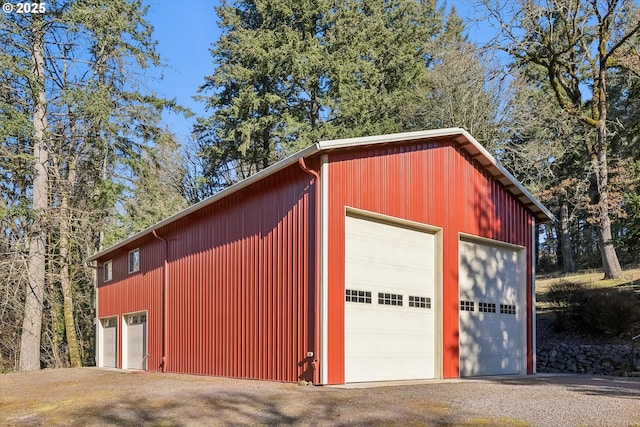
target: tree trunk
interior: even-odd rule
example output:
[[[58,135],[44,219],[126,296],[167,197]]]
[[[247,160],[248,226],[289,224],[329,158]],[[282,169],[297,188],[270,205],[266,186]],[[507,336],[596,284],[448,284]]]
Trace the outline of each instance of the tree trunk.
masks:
[[[606,150],[599,148],[596,163],[597,189],[599,198],[597,206],[597,223],[596,227],[600,252],[604,271],[605,279],[611,279],[621,277],[622,271],[613,242],[611,228],[611,223],[609,215],[607,182],[608,180],[608,168],[606,156]],[[598,139],[602,138],[603,129],[598,128]]]
[[[569,226],[569,222],[568,207],[566,203],[562,203],[560,215],[561,235],[561,246],[563,261],[563,273],[571,273],[576,271],[576,267],[574,258],[570,231]]]
[[[607,117],[606,68],[606,64],[601,63],[597,84],[598,95],[596,99],[598,100],[598,120],[596,138],[595,169],[598,196],[597,213],[597,231],[602,262],[606,280],[621,277],[622,271],[612,240],[611,223],[609,216],[608,183],[607,140],[607,134],[606,123]],[[602,55],[600,61],[604,60]]]
[[[82,366],[80,353],[76,331],[76,325],[74,315],[74,308],[72,286],[70,276],[69,247],[69,237],[71,232],[70,221],[70,215],[68,203],[68,184],[63,192],[60,209],[60,281],[63,298],[63,306],[65,330],[70,360],[71,367],[78,367]],[[69,175],[73,175],[70,171]]]
[[[19,369],[23,371],[40,370],[40,349],[46,267],[45,263],[47,231],[45,217],[48,205],[48,190],[47,169],[48,153],[45,142],[45,133],[48,126],[46,114],[46,98],[44,72],[45,63],[44,54],[44,33],[43,18],[35,13],[32,17],[32,84],[34,106],[33,117],[34,134],[33,139],[33,154],[34,158],[33,175],[32,212],[33,216],[29,240],[28,279],[21,341]]]
[[[82,360],[80,352],[80,348],[77,337],[74,310],[73,292],[71,278],[70,242],[72,238],[72,216],[70,208],[70,200],[72,196],[72,190],[77,178],[77,154],[66,150],[59,146],[61,157],[54,162],[60,181],[60,206],[58,219],[60,244],[59,248],[60,266],[60,284],[63,297],[63,313],[67,346],[69,354],[70,367],[82,367]],[[72,107],[67,104],[67,115],[69,122],[69,147],[78,147],[76,139],[76,116]],[[67,81],[68,65],[65,59],[64,64],[64,80]],[[59,145],[64,144],[64,139],[60,138]]]

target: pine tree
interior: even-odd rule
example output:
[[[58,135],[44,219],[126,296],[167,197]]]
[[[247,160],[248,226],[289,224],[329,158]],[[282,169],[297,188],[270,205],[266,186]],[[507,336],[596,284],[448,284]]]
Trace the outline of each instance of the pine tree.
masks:
[[[439,34],[442,24],[439,10],[432,0],[380,0],[331,2],[327,0],[254,0],[239,0],[230,4],[223,1],[217,10],[223,35],[212,49],[215,71],[201,88],[202,98],[212,115],[201,119],[194,128],[204,165],[204,173],[211,181],[210,193],[261,170],[282,157],[319,140],[404,130],[404,126],[397,115],[408,100],[416,83],[424,78],[430,58],[426,49],[427,43]]]
[[[24,311],[15,315],[23,321],[19,367],[24,370],[39,369],[42,364],[49,366],[67,365],[78,366],[91,358],[92,320],[90,311],[94,276],[90,269],[77,267],[100,246],[107,217],[117,209],[118,200],[122,200],[127,176],[134,177],[142,160],[153,156],[156,142],[166,137],[159,125],[163,109],[174,107],[174,103],[143,92],[135,72],[159,65],[150,26],[145,19],[146,8],[137,0],[47,1],[45,14],[3,14],[1,31],[0,60],[8,66],[2,75],[3,85],[0,108],[10,114],[1,118],[1,147],[13,155],[21,145],[31,154],[26,161],[30,170],[20,167],[20,156],[13,159],[11,172],[2,176],[2,186],[20,193],[8,200],[7,209],[14,213],[15,242],[22,233],[28,252],[22,255],[28,264],[28,277],[24,279]],[[33,117],[30,125],[24,124],[24,117]],[[13,243],[19,253],[22,246]]]

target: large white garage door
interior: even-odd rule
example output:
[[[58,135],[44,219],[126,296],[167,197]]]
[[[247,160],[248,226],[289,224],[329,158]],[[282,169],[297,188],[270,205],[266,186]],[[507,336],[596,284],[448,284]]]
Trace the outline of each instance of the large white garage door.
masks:
[[[111,318],[101,319],[102,327],[102,366],[114,368],[117,367],[117,320],[116,316]]]
[[[147,346],[146,340],[147,336],[146,314],[138,314],[127,316],[126,350],[127,364],[128,369],[146,370],[147,366],[146,350]]]
[[[356,382],[434,378],[435,344],[434,288],[435,284],[435,236],[415,229],[347,216],[346,221],[345,258],[345,382]]]
[[[524,284],[524,266],[521,258],[524,254],[523,250],[477,242],[460,241],[459,276],[460,314],[459,318],[460,338],[460,376],[471,376],[514,374],[520,373],[523,367],[522,356],[526,355],[523,326],[526,316],[522,305]]]

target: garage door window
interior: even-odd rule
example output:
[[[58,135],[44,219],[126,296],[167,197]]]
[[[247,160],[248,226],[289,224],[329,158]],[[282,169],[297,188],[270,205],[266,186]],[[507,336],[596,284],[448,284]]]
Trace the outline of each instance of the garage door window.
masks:
[[[409,296],[409,307],[412,307],[430,309],[431,307],[431,298],[416,296]]]
[[[496,304],[494,303],[480,302],[478,304],[478,310],[479,312],[490,313],[496,313]]]
[[[516,313],[516,306],[514,305],[504,304],[500,304],[500,313],[503,314],[515,315]]]
[[[403,296],[400,294],[382,293],[378,293],[378,304],[384,305],[401,306],[403,305]]]
[[[144,314],[140,314],[142,315],[137,315],[131,316],[129,321],[128,324],[131,325],[145,323],[146,321],[146,315]]]
[[[348,302],[362,303],[371,304],[372,302],[372,295],[370,291],[352,290],[346,288],[345,297],[345,301]]]
[[[463,311],[468,311],[473,312],[475,309],[475,303],[472,301],[460,301],[460,310]]]

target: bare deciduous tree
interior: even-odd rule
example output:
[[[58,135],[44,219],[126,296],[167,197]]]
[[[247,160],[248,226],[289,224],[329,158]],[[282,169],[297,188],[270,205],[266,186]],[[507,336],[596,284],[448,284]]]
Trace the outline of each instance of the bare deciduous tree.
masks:
[[[607,113],[608,109],[607,76],[611,69],[625,66],[623,59],[628,58],[629,42],[640,29],[640,16],[637,5],[631,0],[520,0],[505,2],[501,0],[485,0],[484,4],[491,20],[501,31],[492,44],[510,54],[518,67],[536,63],[546,71],[544,77],[548,82],[561,108],[595,130],[595,138],[583,140],[583,146],[592,165],[592,203],[596,205],[595,219],[603,267],[607,278],[619,277],[622,272],[612,239],[609,192],[609,163],[607,158],[609,145]]]

